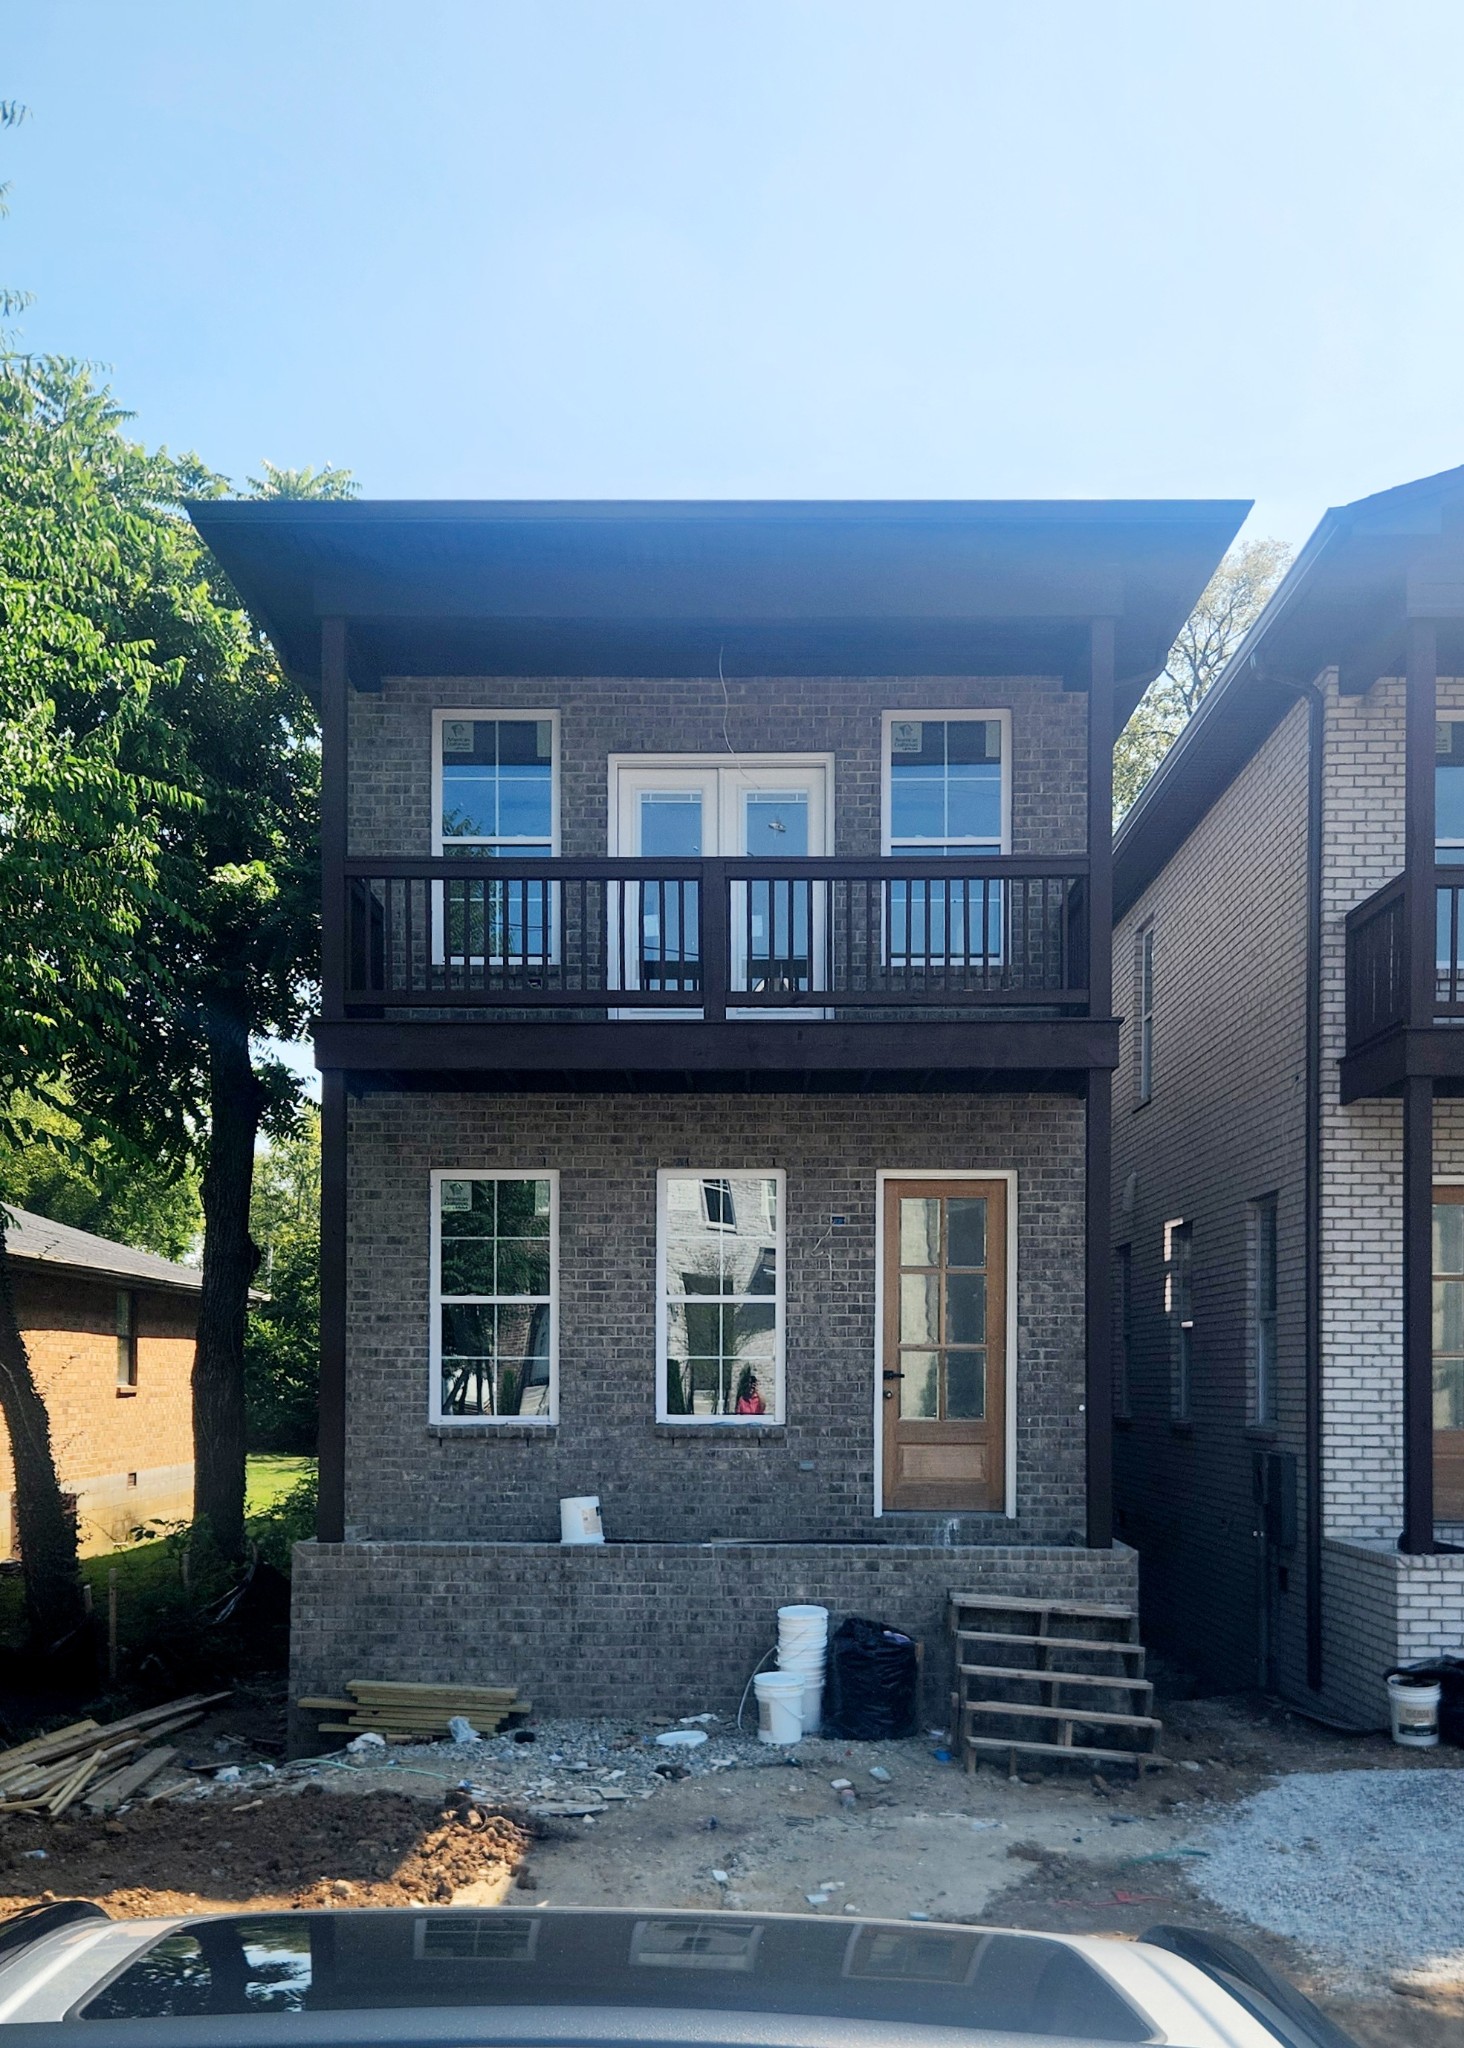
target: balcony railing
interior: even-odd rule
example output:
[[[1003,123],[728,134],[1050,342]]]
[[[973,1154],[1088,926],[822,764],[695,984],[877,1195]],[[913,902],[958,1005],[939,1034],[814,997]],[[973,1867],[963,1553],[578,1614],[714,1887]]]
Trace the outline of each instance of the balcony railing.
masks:
[[[568,1012],[612,1017],[650,1012],[713,1020],[782,1010],[818,1016],[1021,1006],[1078,1015],[1087,1011],[1087,893],[1084,861],[994,857],[847,859],[507,859],[458,855],[434,860],[357,859],[346,862],[343,1010],[419,1008],[517,1013]]]
[[[1420,1018],[1410,1016],[1407,902],[1407,877],[1400,874],[1349,913],[1346,922],[1346,1022],[1348,1051],[1356,1050],[1390,1030],[1408,1024],[1464,1017],[1464,868],[1442,867],[1433,871],[1435,945],[1430,1015]]]

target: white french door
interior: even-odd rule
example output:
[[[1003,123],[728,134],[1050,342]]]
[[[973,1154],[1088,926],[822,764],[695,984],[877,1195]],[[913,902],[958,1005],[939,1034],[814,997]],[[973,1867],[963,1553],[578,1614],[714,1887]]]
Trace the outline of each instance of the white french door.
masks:
[[[788,859],[822,856],[831,850],[830,764],[791,757],[722,762],[693,757],[678,761],[612,763],[611,853],[670,862],[718,857]],[[733,883],[728,906],[733,988],[821,988],[827,908],[822,885],[754,878]],[[621,973],[620,985],[695,995],[702,985],[700,882],[673,879],[626,888],[623,927],[614,933],[612,957]],[[695,1008],[684,1011],[630,1011],[623,1015],[698,1016]],[[728,1013],[747,1017],[779,1013],[746,1009]]]

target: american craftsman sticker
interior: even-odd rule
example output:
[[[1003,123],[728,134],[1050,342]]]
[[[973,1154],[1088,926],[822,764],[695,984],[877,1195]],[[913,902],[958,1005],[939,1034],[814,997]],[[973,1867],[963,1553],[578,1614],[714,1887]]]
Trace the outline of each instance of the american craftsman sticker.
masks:
[[[467,1180],[444,1180],[441,1184],[441,1213],[457,1213],[470,1211],[472,1203],[472,1182]]]
[[[893,720],[891,724],[891,753],[896,754],[915,754],[922,750],[922,722],[911,720]]]
[[[471,752],[473,743],[472,722],[465,719],[443,720],[442,731],[444,753]]]

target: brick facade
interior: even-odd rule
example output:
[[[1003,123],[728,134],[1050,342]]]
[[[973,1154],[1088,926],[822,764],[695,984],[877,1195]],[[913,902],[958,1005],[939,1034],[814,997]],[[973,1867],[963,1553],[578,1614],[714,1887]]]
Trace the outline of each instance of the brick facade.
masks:
[[[387,678],[380,693],[352,693],[350,705],[350,852],[418,857],[432,853],[432,713],[438,709],[560,712],[561,845],[565,856],[598,856],[607,852],[609,760],[613,755],[694,754],[730,764],[737,754],[832,754],[835,853],[853,856],[880,853],[881,714],[955,709],[1012,710],[1012,852],[1048,855],[1081,852],[1086,848],[1086,696],[1055,679],[925,678],[728,678],[726,688],[715,677],[680,680]]]
[[[832,1622],[855,1612],[908,1630],[926,1644],[924,1712],[931,1727],[948,1720],[951,1677],[945,1609],[950,1591],[1132,1602],[1136,1594],[1135,1555],[1121,1544],[1108,1551],[989,1547],[978,1551],[885,1543],[818,1545],[631,1543],[564,1549],[556,1543],[299,1545],[295,1551],[291,1697],[334,1696],[355,1676],[514,1684],[546,1714],[627,1716],[708,1711],[731,1717],[752,1670],[775,1639],[778,1604],[813,1601],[830,1607]],[[310,1748],[317,1718],[295,1712],[292,1734],[296,1747]]]
[[[195,1297],[138,1287],[138,1371],[135,1391],[119,1392],[117,1382],[117,1282],[87,1279],[11,1260],[17,1315],[50,1420],[52,1446],[62,1490],[76,1498],[80,1548],[89,1554],[114,1548],[144,1521],[187,1517],[192,1513],[193,1467],[191,1384],[197,1305]],[[15,1556],[13,1517],[14,1476],[7,1433],[0,1425],[0,1556]]]
[[[1121,1432],[1116,1471],[1124,1534],[1141,1549],[1147,1626],[1211,1688],[1251,1685],[1259,1673],[1263,1584],[1250,1473],[1254,1449],[1304,1450],[1303,1134],[1304,1118],[1306,710],[1300,703],[1248,762],[1123,919],[1115,935],[1116,976],[1126,972],[1144,924],[1154,922],[1158,982],[1154,1101],[1136,1108],[1134,1026],[1128,1023],[1115,1095],[1114,1243],[1134,1245],[1135,1417]],[[1345,1047],[1345,915],[1403,866],[1403,684],[1384,678],[1364,696],[1342,696],[1330,674],[1324,688],[1321,1154],[1324,1711],[1367,1726],[1387,1719],[1381,1674],[1393,1662],[1464,1643],[1464,1576],[1448,1558],[1401,1558],[1395,1550],[1402,1510],[1401,1115],[1397,1101],[1339,1102],[1339,1060]],[[1280,1195],[1280,1409],[1274,1429],[1258,1430],[1252,1416],[1247,1203],[1271,1190]],[[1168,1217],[1194,1218],[1196,1394],[1191,1428],[1175,1428],[1166,1414],[1169,1336],[1162,1305],[1161,1226]],[[1281,1689],[1308,1702],[1302,1629],[1306,1562],[1299,1546],[1272,1598]],[[1435,1172],[1464,1174],[1464,1103],[1435,1102]],[[1464,680],[1440,679],[1440,710],[1464,709]]]
[[[599,1493],[608,1531],[633,1542],[721,1538],[855,1541],[879,1532],[874,1512],[875,1199],[877,1171],[1017,1172],[1016,1517],[959,1517],[968,1540],[1078,1541],[1083,1527],[1083,1105],[1072,1096],[376,1095],[350,1104],[347,1535],[364,1541],[535,1540],[557,1535],[560,1496]],[[787,1356],[786,1425],[754,1431],[656,1424],[654,1258],[658,1167],[786,1170]],[[429,1172],[489,1168],[560,1172],[559,1424],[551,1430],[428,1423]]]

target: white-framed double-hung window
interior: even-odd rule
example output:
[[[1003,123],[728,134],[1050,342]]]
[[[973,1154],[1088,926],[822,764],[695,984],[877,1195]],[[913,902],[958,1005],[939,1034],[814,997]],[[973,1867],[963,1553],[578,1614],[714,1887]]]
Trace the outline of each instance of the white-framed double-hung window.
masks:
[[[883,853],[899,857],[933,856],[950,862],[1008,853],[1011,833],[1010,712],[945,711],[913,714],[887,712],[883,719]],[[892,966],[1000,965],[1004,939],[1002,881],[956,873],[948,880],[892,879],[887,886],[887,942]]]
[[[430,1419],[443,1424],[497,1422],[548,1424],[557,1420],[557,1277],[558,1187],[554,1172],[441,1171],[431,1174],[432,1319]]]
[[[434,713],[434,854],[531,863],[554,857],[559,852],[558,719],[556,712],[441,711]],[[435,946],[438,958],[528,966],[553,960],[557,937],[554,885],[548,877],[485,877],[456,878],[441,885],[441,900],[434,910]]]
[[[657,1280],[658,1421],[667,1422],[769,1423],[783,1420],[784,1308],[784,1174],[780,1171],[674,1170],[658,1173]]]

